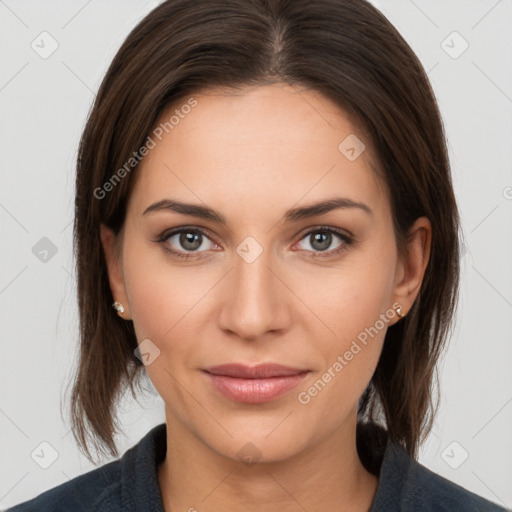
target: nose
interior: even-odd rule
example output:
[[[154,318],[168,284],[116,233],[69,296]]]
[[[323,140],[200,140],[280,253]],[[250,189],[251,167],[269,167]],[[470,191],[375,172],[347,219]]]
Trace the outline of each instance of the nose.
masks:
[[[280,275],[280,270],[270,250],[263,250],[253,262],[242,252],[234,254],[232,269],[226,277],[222,286],[219,291],[220,295],[219,300],[221,310],[219,314],[219,325],[221,329],[234,333],[241,338],[253,341],[264,337],[266,333],[284,331],[290,326],[292,314],[290,308],[290,301],[293,294],[286,285],[284,277]],[[255,250],[253,245],[250,250]]]

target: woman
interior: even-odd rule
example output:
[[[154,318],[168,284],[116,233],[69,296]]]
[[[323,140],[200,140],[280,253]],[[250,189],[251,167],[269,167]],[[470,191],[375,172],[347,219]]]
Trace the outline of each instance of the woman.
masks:
[[[415,54],[380,12],[364,1],[241,0],[213,1],[170,0],[157,7],[132,31],[117,54],[99,90],[82,137],[77,167],[75,229],[81,346],[80,364],[72,395],[74,435],[91,461],[90,447],[115,455],[115,404],[127,384],[132,391],[145,371],[165,403],[166,422],[154,428],[121,458],[62,484],[11,510],[191,511],[274,510],[414,511],[429,510],[495,511],[504,509],[427,470],[416,461],[418,449],[431,427],[434,414],[432,384],[436,363],[449,334],[456,305],[459,274],[459,222],[440,116],[430,84]]]

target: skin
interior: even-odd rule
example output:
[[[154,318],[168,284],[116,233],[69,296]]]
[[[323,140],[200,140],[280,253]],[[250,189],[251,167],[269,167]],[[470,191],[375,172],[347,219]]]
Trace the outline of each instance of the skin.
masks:
[[[113,296],[126,307],[122,317],[133,322],[139,343],[147,337],[161,352],[145,369],[165,404],[168,455],[157,470],[165,511],[310,511],[331,510],[368,511],[379,481],[364,469],[356,451],[357,404],[377,365],[387,327],[400,319],[395,315],[306,405],[298,400],[299,393],[307,390],[350,348],[353,341],[399,301],[406,315],[418,294],[429,257],[431,228],[428,218],[419,218],[412,228],[406,254],[399,258],[392,222],[389,194],[372,167],[370,142],[342,110],[316,91],[279,84],[245,88],[241,91],[213,90],[192,95],[199,103],[143,159],[129,203],[124,227],[117,237],[103,225],[101,231]],[[231,401],[213,389],[201,368],[229,362],[257,363],[275,362],[312,371],[299,386],[278,399],[258,405]],[[335,197],[345,197],[368,205],[371,215],[359,208],[343,208],[286,224],[283,219],[286,210]],[[147,206],[166,198],[208,206],[226,217],[227,226],[167,209],[143,214]],[[164,231],[177,227],[202,228],[208,233],[197,250],[180,244],[179,233],[162,242],[155,242]],[[367,149],[352,162],[337,147],[351,133],[364,142]],[[313,238],[320,226],[335,227],[353,236],[355,242],[347,244],[335,234],[323,246]],[[236,250],[247,236],[252,236],[264,251],[250,264]],[[251,465],[241,460],[239,452],[248,442],[256,447],[259,458]],[[187,260],[177,259],[165,251],[166,246],[193,256]],[[176,105],[160,118],[169,119]],[[333,251],[344,244],[344,250],[338,254]]]

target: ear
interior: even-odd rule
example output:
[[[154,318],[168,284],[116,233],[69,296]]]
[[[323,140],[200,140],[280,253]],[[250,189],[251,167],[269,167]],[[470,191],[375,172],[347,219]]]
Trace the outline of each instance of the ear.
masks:
[[[395,301],[401,304],[402,308],[402,314],[405,316],[412,307],[415,300],[420,290],[426,268],[430,257],[431,237],[432,233],[430,220],[426,217],[420,217],[415,222],[411,228],[406,243],[406,250],[404,255],[399,260],[395,275],[395,284],[394,293]]]
[[[100,228],[100,235],[106,262],[108,273],[110,286],[114,300],[122,304],[125,311],[120,317],[127,320],[131,319],[122,269],[121,249],[120,238],[121,234],[117,235],[111,229],[101,223]]]

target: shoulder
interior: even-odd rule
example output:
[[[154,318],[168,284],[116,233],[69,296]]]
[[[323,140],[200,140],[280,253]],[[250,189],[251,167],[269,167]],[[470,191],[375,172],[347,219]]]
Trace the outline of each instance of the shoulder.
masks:
[[[490,501],[435,473],[411,457],[401,445],[390,440],[387,432],[383,427],[372,422],[358,423],[357,434],[357,446],[360,459],[367,470],[377,476],[379,480],[376,492],[370,512],[452,512],[456,511],[471,512],[506,512],[506,509]]]
[[[43,493],[30,500],[10,508],[7,512],[83,512],[93,510],[97,512],[135,512],[139,510],[148,510],[163,512],[163,506],[157,476],[157,466],[164,459],[166,451],[166,425],[164,423],[153,428],[135,445],[124,453],[122,457],[74,478]]]
[[[115,510],[108,505],[119,491],[121,476],[121,460],[116,460],[72,479],[40,494],[36,497],[10,508],[6,512],[48,512],[98,510]]]
[[[389,442],[381,470],[381,475],[383,491],[379,497],[381,501],[386,502],[386,508],[376,508],[375,510],[386,510],[447,512],[459,511],[470,512],[504,512],[506,509],[490,501],[435,473],[410,457],[401,446]],[[393,508],[387,508],[392,501],[395,501]]]

